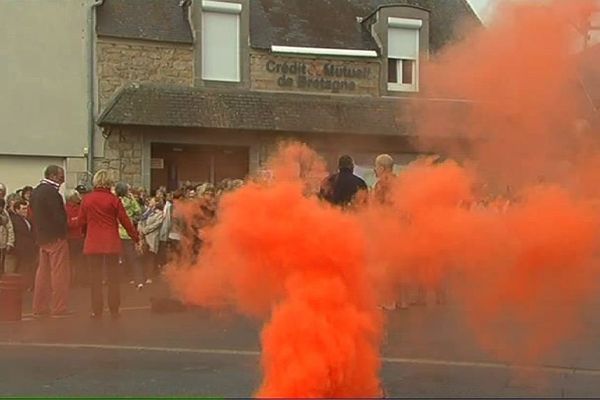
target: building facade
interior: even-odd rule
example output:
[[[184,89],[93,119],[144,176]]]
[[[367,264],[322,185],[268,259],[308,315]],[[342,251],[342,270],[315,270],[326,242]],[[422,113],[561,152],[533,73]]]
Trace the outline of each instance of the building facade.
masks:
[[[26,185],[34,185],[41,179],[44,168],[49,164],[63,165],[67,171],[67,183],[71,186],[88,179],[87,157],[89,149],[88,138],[91,134],[94,123],[89,102],[91,78],[88,67],[90,63],[92,22],[90,18],[93,1],[54,0],[50,1],[28,0],[6,0],[0,2],[0,118],[2,122],[0,137],[0,181],[6,184],[9,191],[14,191]]]
[[[97,9],[95,56],[98,112],[94,168],[110,168],[124,181],[150,188],[165,186],[172,190],[185,182],[217,182],[225,178],[242,178],[262,167],[267,158],[280,141],[294,139],[309,143],[333,166],[338,156],[346,152],[354,157],[358,166],[369,170],[377,153],[389,152],[403,165],[419,156],[411,143],[410,102],[427,82],[420,82],[420,64],[449,42],[460,39],[456,33],[465,24],[479,24],[478,19],[465,0],[430,1],[340,0],[106,0]]]

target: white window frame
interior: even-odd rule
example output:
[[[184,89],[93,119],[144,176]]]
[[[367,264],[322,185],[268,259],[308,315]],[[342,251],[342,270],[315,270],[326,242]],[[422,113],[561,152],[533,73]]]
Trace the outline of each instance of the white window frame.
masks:
[[[241,34],[241,22],[242,4],[238,3],[223,2],[208,0],[202,0],[202,46],[201,53],[202,79],[206,81],[219,82],[241,83],[241,57],[242,53],[240,36]],[[206,16],[208,13],[219,14],[228,14],[237,16],[236,33],[236,41],[235,45],[238,51],[237,55],[236,76],[235,78],[217,78],[213,76],[207,76],[206,73],[207,68],[205,67],[207,62],[204,51],[207,47],[207,36],[204,31],[205,21]]]
[[[420,45],[420,30],[422,26],[422,20],[402,18],[388,17],[388,60],[396,60],[397,82],[388,82],[389,72],[386,76],[387,89],[390,91],[407,92],[419,92],[419,71],[420,59],[419,61]],[[415,39],[416,57],[406,57],[398,58],[389,56],[390,39],[389,30],[392,29],[411,29],[416,31]],[[403,71],[402,60],[409,60],[413,61],[412,70],[413,82],[410,84],[402,84],[403,77],[402,75]],[[387,70],[389,62],[385,65]]]
[[[391,58],[387,58],[390,60],[395,60],[396,66],[396,82],[387,82],[388,86],[388,90],[397,91],[402,91],[417,92],[419,87],[418,82],[418,59],[406,58],[401,59]],[[409,84],[402,83],[403,79],[403,61],[413,61],[412,66],[412,72],[413,82]],[[389,61],[388,62],[388,69],[389,67]],[[389,78],[389,72],[388,75]]]

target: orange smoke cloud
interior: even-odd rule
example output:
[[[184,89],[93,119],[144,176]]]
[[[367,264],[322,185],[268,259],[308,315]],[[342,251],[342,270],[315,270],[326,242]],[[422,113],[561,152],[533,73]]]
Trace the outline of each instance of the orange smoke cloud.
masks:
[[[580,310],[590,298],[590,283],[598,276],[596,256],[599,242],[598,189],[600,159],[593,121],[581,125],[589,116],[590,106],[577,77],[578,58],[574,48],[578,35],[571,24],[594,5],[590,1],[504,2],[490,28],[471,33],[466,41],[450,47],[425,67],[423,96],[436,101],[417,100],[411,110],[421,145],[440,144],[439,136],[446,139],[438,150],[458,160],[436,163],[429,160],[415,162],[392,181],[389,204],[372,203],[356,212],[343,212],[323,204],[313,196],[325,173],[324,164],[306,145],[283,145],[268,164],[271,172],[222,198],[216,224],[204,233],[204,247],[195,265],[171,269],[169,277],[176,294],[191,303],[214,308],[228,307],[266,322],[261,338],[264,379],[257,396],[300,397],[356,397],[381,395],[379,350],[383,321],[376,305],[398,299],[400,289],[410,282],[432,291],[447,286],[452,295],[463,304],[464,315],[482,347],[502,361],[536,362],[578,332]]]
[[[579,75],[577,51],[581,51],[582,35],[573,27],[580,24],[581,16],[595,8],[594,1],[576,0],[502,2],[490,26],[468,35],[466,40],[448,48],[423,69],[424,97],[450,99],[455,103],[453,107],[440,105],[436,102],[419,102],[416,124],[421,140],[441,136],[460,135],[471,140],[467,153],[458,154],[458,149],[443,148],[445,153],[452,149],[455,156],[468,157],[477,163],[478,170],[494,186],[503,187],[507,185],[520,186],[530,184],[542,177],[546,179],[557,179],[565,165],[572,161],[582,144],[576,133],[576,125],[581,119],[589,117],[590,103],[582,89]]]
[[[317,199],[305,196],[306,182],[288,175],[290,169],[307,167],[296,163],[301,157],[274,171],[274,180],[267,183],[252,183],[223,198],[219,212],[219,222],[205,237],[205,246],[196,266],[192,269],[171,271],[171,282],[181,297],[192,303],[215,307],[232,306],[241,313],[261,318],[267,321],[262,337],[264,380],[257,396],[274,397],[371,397],[380,395],[378,346],[381,333],[381,324],[372,289],[366,278],[364,238],[356,220],[338,210],[321,204]],[[316,157],[302,145],[283,148],[283,154],[303,154]],[[311,177],[314,173],[304,170]]]
[[[466,194],[480,202],[480,210],[446,209],[446,216],[437,209],[425,212],[425,218],[411,224],[412,235],[427,238],[432,267],[423,266],[440,274],[440,279],[459,268],[465,280],[460,295],[467,301],[468,317],[483,346],[502,359],[534,362],[577,330],[577,314],[590,296],[589,283],[595,274],[594,257],[598,235],[597,182],[600,177],[598,162],[597,118],[583,88],[579,74],[582,37],[577,29],[590,12],[597,9],[597,1],[552,1],[502,2],[490,26],[472,34],[463,42],[448,48],[423,69],[424,96],[438,100],[430,102],[420,101],[415,104],[415,123],[421,145],[434,143],[436,138],[458,136],[468,139],[467,144],[447,141],[438,150],[464,161],[482,189]],[[414,185],[404,185],[397,198],[422,193]],[[448,181],[444,185],[465,187],[465,180]],[[428,218],[436,219],[441,226],[427,226]],[[419,216],[419,209],[410,212]]]

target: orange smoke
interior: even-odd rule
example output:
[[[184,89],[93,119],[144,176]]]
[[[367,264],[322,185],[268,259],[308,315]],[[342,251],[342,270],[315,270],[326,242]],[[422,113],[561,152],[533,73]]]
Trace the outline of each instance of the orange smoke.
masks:
[[[356,220],[338,210],[324,205],[314,198],[305,196],[306,182],[286,173],[295,166],[286,165],[283,169],[274,169],[274,180],[267,183],[252,183],[223,198],[219,211],[219,222],[205,237],[205,246],[195,269],[171,271],[171,282],[181,297],[192,303],[215,307],[231,306],[244,314],[262,318],[267,321],[262,337],[264,380],[257,396],[270,397],[371,397],[380,395],[378,346],[381,333],[381,323],[371,286],[366,278],[364,238]],[[304,154],[303,147],[284,148],[284,153]],[[306,170],[307,176],[313,176],[312,172]]]
[[[434,164],[430,159],[413,163],[392,182],[389,204],[371,203],[357,212],[342,212],[323,204],[313,196],[325,172],[323,162],[305,145],[287,144],[268,163],[271,173],[222,198],[216,225],[205,233],[204,247],[195,266],[170,270],[170,281],[175,291],[188,302],[214,308],[227,307],[266,321],[261,339],[264,379],[257,396],[300,397],[353,397],[381,395],[379,350],[383,322],[376,305],[398,299],[400,289],[407,284],[419,285],[430,291],[447,287],[452,298],[462,302],[465,317],[483,348],[503,361],[536,362],[578,332],[579,312],[590,298],[590,283],[598,276],[599,210],[600,153],[588,102],[578,78],[577,34],[572,25],[594,4],[590,1],[503,2],[495,20],[488,28],[471,33],[465,42],[449,47],[423,70],[423,96],[411,109],[421,146],[445,143],[436,149],[457,160]]]
[[[466,301],[469,319],[484,347],[505,360],[534,362],[577,331],[578,312],[588,299],[596,268],[594,254],[598,249],[598,196],[597,183],[600,178],[597,118],[587,97],[579,74],[583,39],[578,29],[586,16],[598,7],[596,1],[550,1],[502,2],[490,26],[472,34],[462,43],[449,47],[423,69],[424,96],[437,100],[417,102],[415,122],[421,146],[436,143],[435,138],[466,138],[469,146],[450,140],[437,149],[465,162],[480,187],[465,195],[476,201],[471,210],[449,208],[441,213],[435,208],[422,214],[418,208],[410,213],[425,216],[410,225],[409,236],[428,238],[430,260],[418,266],[439,275],[434,281],[443,279],[457,269],[463,279],[459,295]],[[415,185],[403,185],[397,197],[414,196]],[[449,186],[464,187],[465,180],[444,182]],[[438,221],[440,226],[427,226],[430,219]],[[411,252],[428,252],[417,245]]]
[[[450,149],[454,156],[467,157],[476,162],[478,170],[493,187],[520,186],[531,184],[542,178],[546,180],[559,179],[562,170],[576,157],[582,143],[576,132],[576,124],[590,115],[590,104],[582,88],[579,73],[577,52],[582,51],[582,35],[573,27],[581,24],[581,17],[594,8],[594,2],[583,0],[500,2],[497,13],[490,26],[470,34],[464,42],[451,46],[425,67],[423,73],[424,98],[448,99],[445,106],[435,102],[420,102],[416,123],[421,140],[444,136],[460,135],[471,140],[468,152],[459,152],[457,147],[440,149],[447,153]]]
[[[482,347],[498,359],[508,362],[534,363],[578,332],[580,310],[589,300],[594,280],[598,275],[595,267],[599,233],[598,209],[586,199],[578,199],[557,185],[537,186],[523,190],[517,200],[497,199],[484,203],[473,194],[474,175],[451,161],[436,165],[426,164],[413,164],[394,181],[394,202],[385,208],[375,204],[359,215],[368,240],[368,269],[382,303],[399,299],[398,291],[402,283],[421,284],[429,293],[446,287],[455,300],[460,302],[467,321],[474,330]]]

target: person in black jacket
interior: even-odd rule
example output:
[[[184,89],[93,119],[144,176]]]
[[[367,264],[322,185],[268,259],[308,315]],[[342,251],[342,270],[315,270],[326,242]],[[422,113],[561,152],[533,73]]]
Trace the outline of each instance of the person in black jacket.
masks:
[[[35,240],[32,224],[27,218],[28,212],[28,203],[24,200],[18,200],[14,205],[14,212],[10,212],[10,216],[13,226],[15,237],[15,245],[13,250],[13,254],[16,260],[16,272],[24,276],[25,286],[28,290],[33,289],[33,279],[37,261],[37,247]]]
[[[342,155],[338,161],[338,172],[327,177],[321,186],[319,195],[323,199],[334,205],[345,207],[351,205],[360,191],[367,191],[367,186],[364,180],[353,173],[354,169],[354,160],[348,155]]]
[[[31,197],[31,203],[34,231],[37,242],[40,248],[38,269],[36,273],[33,301],[33,312],[35,316],[42,316],[47,315],[51,312],[53,316],[64,316],[70,314],[68,310],[68,300],[70,280],[69,250],[67,240],[68,227],[65,206],[59,188],[64,182],[64,169],[55,165],[51,165],[46,168],[44,175],[45,177],[33,191]]]

